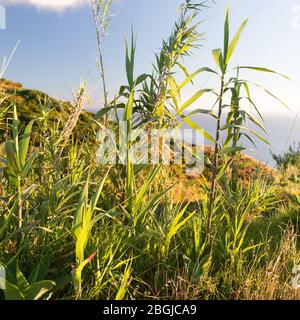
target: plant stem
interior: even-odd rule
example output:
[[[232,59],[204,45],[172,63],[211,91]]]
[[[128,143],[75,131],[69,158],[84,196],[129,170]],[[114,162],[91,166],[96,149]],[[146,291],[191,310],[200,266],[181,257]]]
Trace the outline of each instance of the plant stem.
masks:
[[[207,237],[209,234],[211,229],[211,225],[214,206],[215,198],[216,183],[217,173],[219,165],[219,142],[220,138],[221,122],[222,114],[223,100],[225,85],[225,75],[223,72],[221,80],[221,86],[219,100],[219,104],[217,121],[216,136],[215,142],[214,157],[213,161],[212,178],[210,193],[209,207],[207,225]]]
[[[231,176],[232,182],[232,191],[235,192],[237,191],[238,177],[238,168],[237,163],[239,155],[239,152],[237,152],[232,155],[232,161],[231,168],[232,172]],[[238,99],[236,99],[237,101],[234,101],[234,109],[233,122],[234,126],[233,135],[233,139],[232,148],[236,148],[237,147],[239,138],[238,139],[239,134],[239,130],[237,129],[235,125],[237,124],[238,119]]]
[[[18,226],[17,241],[17,247],[19,247],[21,243],[22,239],[22,234],[21,230],[23,225],[23,221],[22,206],[22,192],[21,187],[19,186],[18,190],[18,203],[17,208],[18,222]],[[20,186],[20,182],[21,184],[20,179],[19,180],[19,184]]]
[[[97,21],[98,21],[97,12],[97,7],[96,2],[95,0],[91,0],[93,14],[93,18],[96,32],[97,44],[98,51],[99,57],[99,61],[100,75],[102,82],[103,91],[104,99],[104,107],[107,108],[108,106],[108,93],[107,89],[105,71],[103,54],[102,45],[102,36],[100,32],[100,27]],[[105,118],[105,126],[107,127],[108,123],[108,119],[109,117],[108,113],[106,113]]]
[[[78,283],[78,291],[76,296],[76,300],[82,300],[82,284],[80,283]]]

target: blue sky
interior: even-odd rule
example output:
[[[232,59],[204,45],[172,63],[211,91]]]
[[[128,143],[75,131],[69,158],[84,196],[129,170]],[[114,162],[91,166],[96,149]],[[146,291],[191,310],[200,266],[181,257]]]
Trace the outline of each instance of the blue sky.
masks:
[[[7,30],[0,30],[0,58],[10,53],[17,41],[22,40],[5,75],[10,80],[22,82],[26,87],[39,89],[59,98],[70,99],[72,90],[79,84],[81,78],[87,78],[91,87],[97,84],[96,49],[95,34],[90,9],[88,5],[63,8],[55,6],[55,1],[45,0],[0,0],[0,4],[5,6],[7,14]],[[300,105],[300,17],[300,0],[228,0],[231,10],[231,26],[234,32],[244,18],[251,17],[250,22],[241,40],[236,54],[233,59],[233,64],[262,66],[274,69],[290,76],[294,81],[288,81],[269,75],[256,75],[251,72],[244,74],[269,88],[289,104],[292,110],[297,111]],[[136,73],[150,72],[154,52],[158,51],[162,39],[168,36],[177,17],[177,9],[182,1],[176,0],[116,0],[113,9],[115,15],[109,35],[104,42],[106,69],[110,94],[113,95],[119,86],[125,81],[124,68],[124,38],[129,37],[132,25],[138,38]],[[189,70],[192,71],[202,66],[212,66],[211,49],[221,46],[223,22],[226,0],[217,0],[217,5],[205,13],[206,21],[203,25],[203,30],[207,32],[204,47],[186,62]],[[264,95],[256,92],[256,96],[266,114],[270,113],[282,116],[286,116],[290,114]],[[215,80],[202,77],[194,85],[216,86]],[[97,106],[101,100],[101,89],[99,85],[93,98]],[[76,2],[78,0],[56,0],[58,4]],[[184,95],[189,96],[195,88],[191,87]],[[203,103],[209,104],[208,100]]]

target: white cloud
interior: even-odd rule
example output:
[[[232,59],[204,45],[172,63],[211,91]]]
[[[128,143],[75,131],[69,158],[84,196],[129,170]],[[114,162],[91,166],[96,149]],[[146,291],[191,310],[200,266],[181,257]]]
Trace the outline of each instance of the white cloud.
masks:
[[[62,11],[68,8],[72,8],[81,6],[89,2],[87,1],[89,0],[3,0],[5,1],[0,1],[0,3],[15,5],[20,4],[29,5],[34,6],[40,9],[58,11]]]

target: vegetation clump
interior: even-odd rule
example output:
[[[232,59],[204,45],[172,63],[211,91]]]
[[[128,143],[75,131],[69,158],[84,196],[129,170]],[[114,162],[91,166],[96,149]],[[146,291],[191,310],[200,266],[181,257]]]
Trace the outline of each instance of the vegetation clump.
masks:
[[[284,196],[271,170],[243,155],[245,138],[254,143],[257,138],[268,143],[261,135],[265,130],[259,108],[252,99],[251,91],[260,86],[246,80],[241,74],[244,69],[283,76],[264,67],[231,66],[230,62],[247,23],[246,19],[232,36],[230,32],[230,12],[226,10],[222,48],[212,50],[213,67],[199,65],[196,71],[189,72],[185,66],[185,58],[201,46],[203,39],[200,22],[203,10],[207,10],[204,3],[187,0],[181,8],[179,18],[169,38],[163,41],[161,49],[155,56],[153,70],[139,75],[135,73],[136,42],[134,36],[125,47],[127,84],[122,85],[111,102],[104,86],[105,105],[95,116],[83,110],[89,102],[85,83],[81,83],[74,104],[57,101],[42,93],[28,90],[3,80],[1,87],[0,132],[2,144],[0,168],[0,263],[6,270],[6,290],[0,291],[1,299],[35,300],[42,299],[299,299],[299,292],[291,286],[293,266],[300,264],[299,241],[299,198],[288,194]],[[214,147],[205,149],[205,171],[197,178],[184,176],[180,166],[136,164],[129,150],[135,141],[134,130],[179,129],[184,122],[213,143]],[[134,138],[126,143],[126,157],[115,164],[99,164],[95,159],[100,142],[96,140],[96,131],[110,128],[119,129],[120,120],[127,124],[126,135]],[[101,44],[110,22],[110,0],[92,0],[99,52],[100,76],[105,85],[105,63]],[[191,97],[183,101],[182,90],[204,73],[209,73],[219,80],[218,88],[196,88]],[[217,128],[213,136],[191,118],[196,114],[214,119]],[[190,108],[207,94],[216,98],[210,110]],[[286,158],[296,159],[288,155],[279,159],[280,171],[285,169]],[[256,114],[249,114],[242,101],[250,102]],[[256,132],[246,126],[250,122],[256,126]],[[249,169],[254,163],[255,169]]]

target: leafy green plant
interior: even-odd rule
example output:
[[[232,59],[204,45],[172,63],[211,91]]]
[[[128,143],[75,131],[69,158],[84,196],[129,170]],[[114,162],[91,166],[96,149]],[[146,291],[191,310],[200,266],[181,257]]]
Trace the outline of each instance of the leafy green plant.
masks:
[[[157,54],[152,72],[136,74],[134,66],[136,61],[136,42],[134,38],[126,44],[125,60],[127,81],[112,100],[105,102],[104,107],[94,118],[81,110],[87,101],[85,87],[81,86],[74,109],[70,104],[57,102],[46,95],[19,87],[7,100],[17,102],[19,122],[15,113],[11,137],[3,135],[4,139],[11,139],[3,145],[4,156],[1,166],[0,209],[0,261],[7,269],[7,290],[0,293],[0,298],[15,299],[201,299],[299,299],[299,293],[289,287],[291,269],[300,261],[297,230],[299,219],[299,200],[292,199],[256,169],[253,177],[248,175],[243,183],[239,175],[239,156],[243,162],[244,137],[250,140],[261,139],[259,132],[264,130],[260,113],[251,96],[253,86],[259,86],[244,79],[242,75],[243,70],[275,73],[265,68],[241,67],[231,68],[231,60],[246,20],[230,42],[228,11],[226,15],[224,49],[212,51],[217,63],[214,68],[200,66],[191,74],[186,67],[184,59],[202,44],[203,38],[199,31],[200,13],[208,2],[184,1],[179,18],[170,37],[163,41],[161,51]],[[213,166],[208,159],[202,177],[183,177],[181,166],[158,166],[135,164],[131,148],[138,139],[136,132],[143,130],[180,127],[183,121],[213,142],[217,141],[217,156],[215,196],[211,212],[211,170]],[[122,135],[124,144],[117,144],[118,163],[109,168],[96,162],[96,133],[87,133],[87,128],[93,130],[95,125],[107,129],[101,119],[111,110],[115,116],[110,118],[108,124],[118,131],[120,118],[127,126]],[[198,88],[185,102],[182,98],[184,89],[205,73],[217,76],[221,84],[218,89]],[[217,139],[201,129],[202,117],[197,124],[191,119],[194,114],[213,116],[220,131]],[[94,1],[97,17],[108,14],[100,27],[109,28],[111,1]],[[218,110],[190,109],[206,94],[217,96],[215,106]],[[10,113],[2,113],[9,106],[2,104],[0,128],[4,131],[11,122]],[[45,117],[32,129],[22,125],[41,116]],[[254,108],[256,118],[246,110],[245,102]],[[14,238],[21,233],[26,236],[16,245]],[[259,133],[247,127],[248,121],[254,124]],[[19,223],[18,214],[21,203],[22,228]],[[118,151],[124,147],[126,156]],[[209,149],[209,156],[216,156]]]
[[[40,261],[38,265],[32,271],[27,279],[21,271],[17,262],[12,261],[6,269],[6,275],[7,279],[5,284],[5,288],[4,292],[6,300],[40,300],[46,295],[50,298],[51,292],[55,287],[55,281],[45,280],[44,279],[47,275],[49,264],[49,257],[45,255]]]
[[[217,178],[217,171],[219,166],[220,146],[221,118],[222,120],[223,102],[224,96],[226,92],[226,82],[225,78],[229,62],[236,47],[239,40],[241,34],[247,24],[247,20],[244,21],[236,34],[229,44],[229,11],[227,7],[225,19],[224,32],[224,44],[223,51],[220,49],[214,49],[212,52],[216,65],[218,66],[221,72],[220,77],[220,92],[218,95],[218,110],[215,142],[214,155],[212,171],[212,181],[211,185],[210,194],[209,215],[207,225],[207,233],[209,233],[211,228],[211,218],[213,211],[213,206],[215,201],[215,197]]]
[[[178,212],[178,213],[172,220],[167,227],[165,234],[165,240],[162,245],[161,250],[162,257],[163,256],[167,255],[165,254],[170,251],[170,246],[172,238],[177,234],[178,234],[179,230],[183,228],[192,217],[194,216],[195,212],[190,213],[187,217],[183,217],[186,212],[187,207],[186,205],[183,209]]]
[[[84,188],[82,192],[74,218],[73,223],[72,233],[76,243],[76,266],[74,276],[74,282],[76,295],[79,300],[82,296],[82,271],[87,264],[94,258],[95,254],[93,254],[86,259],[85,258],[85,249],[87,245],[93,227],[103,216],[103,214],[98,215],[93,217],[100,196],[105,182],[107,177],[107,174],[103,179],[96,193],[89,202],[89,193],[88,192],[89,186],[89,177],[87,180]]]
[[[121,285],[119,289],[115,298],[115,300],[122,300],[124,299],[127,292],[127,289],[131,281],[131,276],[132,270],[129,264],[126,268],[124,274],[121,284]]]
[[[27,126],[24,131],[22,138],[20,140],[19,138],[18,119],[16,107],[14,107],[14,115],[12,127],[12,131],[13,141],[7,141],[5,145],[6,157],[1,159],[5,166],[4,172],[8,179],[10,183],[15,187],[16,193],[17,205],[13,207],[16,211],[15,213],[18,217],[18,228],[20,232],[18,234],[18,243],[20,244],[22,237],[21,231],[23,224],[23,195],[25,192],[25,185],[27,176],[32,168],[34,162],[38,155],[35,151],[28,156],[30,140],[30,136],[33,124],[37,120],[32,120]],[[30,189],[34,188],[34,186],[30,186]]]
[[[229,161],[233,170],[233,191],[236,190],[237,178],[237,165],[235,157],[241,153],[245,149],[240,141],[243,135],[253,143],[253,139],[249,136],[251,135],[267,143],[269,142],[256,132],[246,126],[247,119],[257,127],[267,133],[262,123],[257,119],[246,111],[241,106],[241,101],[243,97],[241,94],[241,89],[244,88],[246,92],[246,98],[255,109],[261,118],[261,114],[251,98],[249,86],[252,83],[246,80],[240,80],[239,76],[239,72],[245,69],[276,74],[286,78],[287,77],[269,69],[260,67],[240,66],[236,67],[237,73],[237,77],[231,77],[229,71],[230,61],[236,49],[242,33],[247,25],[248,19],[244,20],[230,42],[230,34],[229,11],[227,6],[226,11],[224,29],[224,44],[223,49],[213,49],[212,54],[219,72],[220,82],[220,90],[218,94],[216,91],[217,99],[215,105],[218,105],[216,121],[216,135],[214,141],[214,153],[212,167],[212,175],[210,191],[209,213],[207,225],[207,234],[211,229],[211,220],[214,210],[217,182],[221,176],[219,172],[220,158],[223,155],[231,155],[235,159]],[[224,102],[227,92],[231,92],[231,101],[229,106],[230,110],[227,114],[227,120],[225,125],[221,127],[223,113],[227,106]],[[222,131],[227,131],[227,139],[222,147],[220,141]],[[269,90],[262,88],[265,92],[281,102],[286,107],[285,103],[272,94]],[[257,87],[263,88],[260,85],[254,84]]]
[[[272,153],[273,159],[274,159],[276,163],[278,168],[285,170],[291,165],[291,166],[295,166],[298,168],[300,168],[300,144],[296,145],[295,142],[293,145],[289,146],[288,150],[282,154],[278,155]]]

